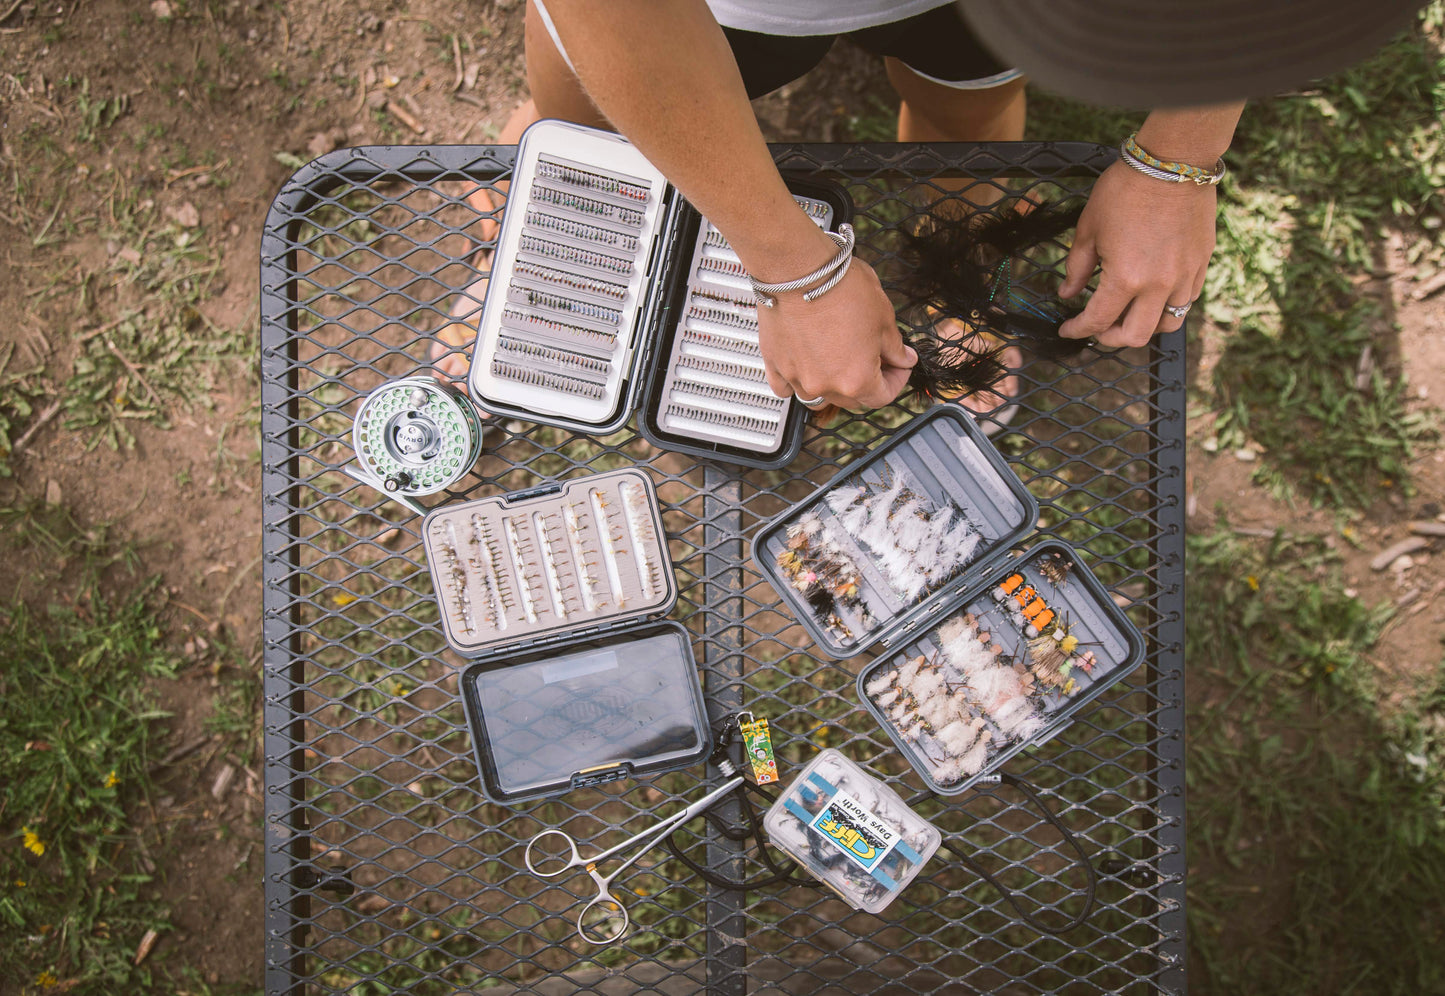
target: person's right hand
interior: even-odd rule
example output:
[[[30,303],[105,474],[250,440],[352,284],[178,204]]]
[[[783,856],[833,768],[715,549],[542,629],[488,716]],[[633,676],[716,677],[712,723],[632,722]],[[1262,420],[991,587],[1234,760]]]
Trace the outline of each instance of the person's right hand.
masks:
[[[842,282],[812,301],[804,301],[801,290],[777,296],[775,307],[758,306],[759,338],[770,386],[779,397],[793,395],[802,400],[825,399],[828,404],[853,410],[877,409],[893,401],[904,389],[918,355],[901,340],[893,308],[871,266],[855,258]],[[822,403],[808,407],[822,409]]]

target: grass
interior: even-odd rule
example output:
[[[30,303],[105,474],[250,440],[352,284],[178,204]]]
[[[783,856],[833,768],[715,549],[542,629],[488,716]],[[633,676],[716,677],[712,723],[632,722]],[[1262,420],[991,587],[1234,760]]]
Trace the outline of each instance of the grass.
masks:
[[[26,238],[19,246],[30,257],[15,271],[24,292],[17,328],[68,332],[78,345],[68,368],[50,371],[64,399],[63,425],[86,434],[88,444],[130,449],[136,441],[131,427],[140,421],[165,428],[174,409],[204,402],[223,377],[233,375],[237,361],[250,356],[253,338],[242,329],[217,327],[202,310],[223,267],[220,249],[204,226],[185,224],[166,214],[154,196],[131,184],[124,169],[109,164],[92,169],[85,158],[102,159],[127,143],[114,124],[127,111],[124,98],[93,98],[88,80],[71,81],[79,148],[62,148],[53,135],[33,125],[22,136],[7,179],[13,198],[13,219]],[[38,362],[7,352],[0,370],[0,475],[5,475],[11,440],[34,414],[33,400],[46,388]],[[78,178],[99,197],[82,198],[69,183]],[[73,245],[106,246],[104,253],[76,253]],[[218,186],[225,184],[219,168],[208,175]],[[157,147],[154,155],[163,161],[172,148]]]
[[[1321,543],[1311,538],[1246,545],[1225,531],[1189,541],[1192,614],[1187,643],[1192,681],[1188,747],[1191,876],[1189,889],[1193,984],[1206,992],[1412,994],[1445,988],[1445,968],[1438,956],[1445,939],[1445,811],[1441,801],[1444,670],[1435,671],[1431,688],[1389,721],[1380,719],[1374,666],[1367,656],[1387,618],[1343,592],[1336,564]]]
[[[154,898],[136,817],[149,796],[154,728],[159,718],[148,681],[173,675],[177,663],[154,616],[155,585],[134,574],[133,560],[107,544],[103,531],[83,531],[67,516],[53,509],[10,514],[25,533],[52,547],[46,553],[68,559],[76,580],[49,588],[50,606],[39,611],[11,598],[0,604],[0,694],[6,705],[0,716],[0,779],[6,786],[0,807],[0,921],[9,940],[0,947],[0,976],[27,992],[60,991],[77,994],[154,991],[153,962],[133,963],[146,932],[169,930],[165,908]],[[106,569],[119,570],[126,595],[111,595],[100,580]]]
[[[43,366],[34,366],[27,369],[10,368],[15,358],[16,344],[12,342],[0,348],[0,477],[10,477],[13,473],[9,465],[9,459],[24,427],[37,409],[37,403],[46,393],[40,379],[43,374]]]
[[[1419,29],[1403,36],[1367,63],[1330,78],[1313,89],[1249,105],[1227,158],[1233,172],[1222,188],[1216,251],[1205,289],[1208,318],[1227,332],[1208,390],[1220,413],[1215,427],[1221,445],[1232,449],[1252,442],[1263,451],[1256,478],[1280,495],[1298,494],[1312,502],[1360,507],[1389,490],[1410,490],[1408,464],[1417,444],[1434,433],[1431,421],[1408,412],[1389,296],[1365,283],[1389,264],[1388,242],[1393,232],[1408,264],[1427,274],[1445,259],[1440,237],[1445,183],[1445,66],[1438,34],[1445,9],[1438,1],[1423,11]],[[1030,137],[1085,139],[1113,145],[1138,126],[1142,115],[1084,107],[1047,95],[1037,95],[1031,105]]]
[[[218,328],[201,310],[221,269],[220,251],[207,241],[204,229],[190,228],[163,216],[152,201],[124,195],[114,200],[98,234],[121,247],[98,271],[82,274],[76,310],[86,313],[87,290],[96,295],[99,326],[77,334],[81,347],[65,386],[66,428],[87,431],[92,445],[104,443],[112,448],[133,447],[135,438],[127,423],[142,420],[165,428],[172,408],[205,401],[224,370],[251,351],[251,339],[242,330]]]

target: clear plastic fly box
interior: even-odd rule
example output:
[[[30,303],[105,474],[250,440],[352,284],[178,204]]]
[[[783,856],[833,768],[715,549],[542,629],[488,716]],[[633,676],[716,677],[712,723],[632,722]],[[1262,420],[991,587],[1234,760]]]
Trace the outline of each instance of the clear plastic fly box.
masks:
[[[877,915],[914,879],[941,844],[941,834],[931,823],[914,813],[893,790],[833,748],[825,749],[798,775],[764,816],[764,826],[769,840],[854,908]]]
[[[692,765],[711,752],[710,734],[688,631],[665,617],[677,600],[678,591],[654,488],[645,470],[625,469],[434,509],[423,521],[423,539],[447,641],[458,653],[478,659],[461,675],[460,688],[485,795],[493,801],[507,803],[563,793],[575,788]]]
[[[1143,662],[1145,640],[1071,546],[1050,538],[1017,555],[1013,551],[1035,528],[1039,505],[990,441],[958,406],[941,405],[920,416],[803,502],[761,527],[753,543],[756,563],[821,648],[841,659],[878,647],[888,651],[861,669],[857,684],[863,702],[930,787],[943,794],[959,793],[1018,753],[1055,736],[1078,711]]]
[[[637,410],[639,431],[659,447],[748,466],[774,468],[787,465],[800,449],[808,410],[791,398],[777,398],[769,389],[758,344],[757,307],[745,269],[720,232],[702,217],[630,143],[618,135],[548,119],[530,126],[520,143],[470,367],[470,392],[484,410],[596,435],[614,433]],[[832,229],[846,221],[850,202],[838,187],[797,178],[789,183],[800,206],[821,228]]]

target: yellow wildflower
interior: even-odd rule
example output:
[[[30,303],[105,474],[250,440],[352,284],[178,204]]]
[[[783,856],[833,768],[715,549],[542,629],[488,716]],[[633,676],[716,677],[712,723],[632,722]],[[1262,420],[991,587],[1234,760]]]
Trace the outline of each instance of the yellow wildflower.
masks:
[[[46,849],[46,845],[33,830],[28,827],[22,827],[23,842],[23,846],[37,856],[43,856]]]
[[[1257,592],[1260,588],[1260,584],[1258,578],[1252,574],[1246,577],[1246,581],[1251,590]]]
[[[120,780],[117,775],[115,770],[113,768],[106,776],[103,782],[103,788],[111,788],[118,784]]]
[[[48,971],[43,971],[35,978],[36,985],[45,988],[55,987],[59,981],[55,975]]]

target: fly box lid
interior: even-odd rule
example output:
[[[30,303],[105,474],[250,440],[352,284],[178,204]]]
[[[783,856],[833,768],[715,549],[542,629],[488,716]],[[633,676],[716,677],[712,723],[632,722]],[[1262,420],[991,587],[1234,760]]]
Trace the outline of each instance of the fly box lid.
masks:
[[[756,305],[744,269],[720,232],[697,213],[641,154],[622,136],[565,122],[545,120],[530,126],[521,139],[467,378],[474,398],[488,411],[602,436],[619,429],[637,408],[641,433],[660,447],[748,466],[771,468],[785,466],[800,450],[807,411],[792,398],[777,399],[768,387],[757,339]],[[836,228],[850,212],[848,199],[839,187],[814,182],[790,181],[800,206],[821,228]]]
[[[799,505],[780,514],[761,527],[753,540],[753,557],[761,573],[777,589],[818,645],[837,658],[849,657],[919,626],[937,607],[940,594],[957,588],[969,569],[1006,556],[1013,545],[1035,527],[1039,505],[973,420],[956,405],[939,405],[911,421],[865,457],[846,468]]]
[[[910,810],[897,793],[835,749],[824,749],[791,783],[764,816],[764,827],[770,841],[855,909],[877,914],[887,907],[918,874],[943,840],[936,827]]]
[[[468,378],[472,395],[485,410],[597,434],[612,433],[627,421],[638,389],[637,363],[645,342],[646,317],[660,298],[660,281],[652,279],[675,195],[660,172],[622,136],[561,121],[543,120],[531,125],[521,138]]]
[[[493,802],[506,804],[553,795],[625,777],[634,777],[693,765],[710,754],[711,740],[688,632],[674,621],[629,627],[625,630],[503,660],[492,659],[474,664],[462,674],[460,685],[484,793]]]
[[[690,207],[678,213],[681,230],[677,255],[668,262],[671,284],[655,335],[657,341],[639,408],[638,427],[643,436],[660,447],[745,466],[774,470],[788,464],[800,452],[809,411],[793,397],[777,398],[768,384],[759,341],[757,302],[744,266],[720,231]],[[851,218],[851,203],[839,187],[804,179],[784,178],[799,207],[824,231],[834,230]]]

